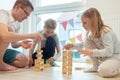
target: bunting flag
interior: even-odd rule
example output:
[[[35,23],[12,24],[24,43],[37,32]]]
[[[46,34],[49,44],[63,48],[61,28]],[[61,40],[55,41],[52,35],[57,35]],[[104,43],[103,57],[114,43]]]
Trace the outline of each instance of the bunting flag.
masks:
[[[77,38],[72,38],[69,40],[73,43],[75,43],[76,39]]]
[[[62,40],[61,42],[60,40],[62,47],[66,44],[66,40]]]
[[[72,19],[68,21],[71,26],[74,27],[74,19]]]
[[[82,34],[79,34],[77,37],[78,40],[81,41],[82,41]]]
[[[66,31],[67,23],[67,21],[63,22],[62,21],[62,25],[65,31]]]

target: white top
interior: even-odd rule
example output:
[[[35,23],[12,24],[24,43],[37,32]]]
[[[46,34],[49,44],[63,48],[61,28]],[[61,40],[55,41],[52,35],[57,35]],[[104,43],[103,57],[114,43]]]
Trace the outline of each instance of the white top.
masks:
[[[9,27],[10,27],[14,30],[12,31],[18,33],[20,32],[20,23],[17,21],[15,21],[11,14],[11,11],[1,10],[0,11],[0,23],[6,24],[8,28],[9,31]],[[12,48],[9,44],[9,47],[7,48]],[[12,26],[10,26],[10,25],[11,25]]]
[[[0,11],[0,23],[6,24],[8,26],[9,25],[13,25],[10,27],[12,27],[14,32],[19,33],[20,31],[20,23],[14,20],[14,19],[11,14],[11,11],[1,10]]]

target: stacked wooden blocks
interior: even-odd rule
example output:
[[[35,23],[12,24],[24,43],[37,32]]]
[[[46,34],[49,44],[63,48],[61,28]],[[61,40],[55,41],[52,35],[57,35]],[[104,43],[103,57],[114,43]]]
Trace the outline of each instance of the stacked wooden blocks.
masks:
[[[64,50],[63,52],[63,56],[62,69],[62,73],[65,74],[71,75],[72,73],[72,50]]]
[[[35,66],[34,67],[35,71],[43,71],[44,67],[44,59],[42,59],[42,53],[41,55],[42,51],[38,50],[37,53],[36,57],[37,55],[37,59],[35,61]]]
[[[41,47],[41,43],[39,41],[38,45],[37,56],[36,54],[37,60],[36,58],[35,63],[34,70],[37,71],[43,71],[44,67],[44,59],[42,59],[42,55],[43,57]]]

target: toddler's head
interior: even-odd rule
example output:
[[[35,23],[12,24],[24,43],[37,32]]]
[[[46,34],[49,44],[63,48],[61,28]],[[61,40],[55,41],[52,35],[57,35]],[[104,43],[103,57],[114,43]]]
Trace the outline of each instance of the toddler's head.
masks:
[[[54,35],[54,31],[55,31],[57,25],[56,21],[52,19],[49,19],[45,21],[44,28],[44,33],[46,37],[50,37],[50,36]]]

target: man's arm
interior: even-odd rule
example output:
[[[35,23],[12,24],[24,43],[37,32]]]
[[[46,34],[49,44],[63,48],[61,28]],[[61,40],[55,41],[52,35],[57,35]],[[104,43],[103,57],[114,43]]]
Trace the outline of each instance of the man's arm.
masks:
[[[24,40],[16,42],[12,42],[11,45],[14,49],[15,48],[21,47],[26,49],[30,48],[32,44],[32,40],[25,39],[27,40]]]
[[[38,38],[36,39],[40,40],[40,38],[38,34],[38,33],[24,34],[18,34],[13,32],[9,32],[7,26],[7,25],[0,23],[0,39],[4,42],[13,42],[25,39],[32,38],[33,39],[34,38]]]

